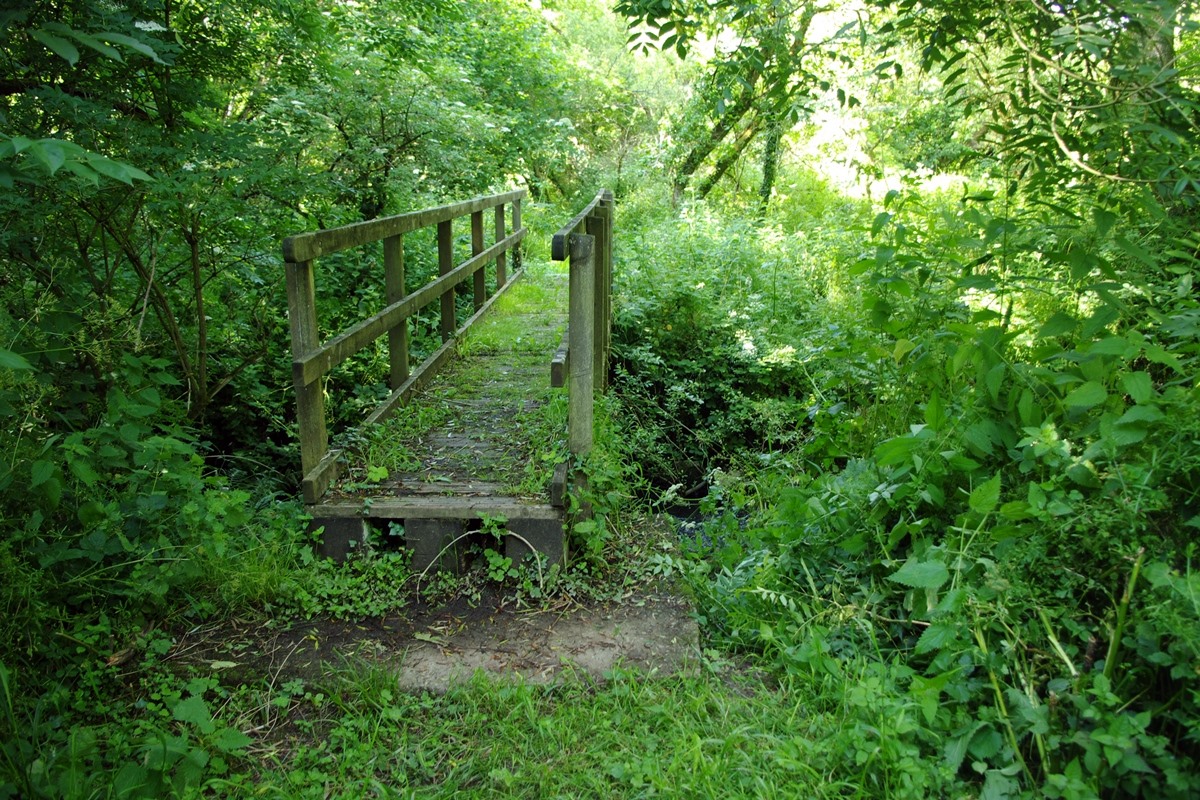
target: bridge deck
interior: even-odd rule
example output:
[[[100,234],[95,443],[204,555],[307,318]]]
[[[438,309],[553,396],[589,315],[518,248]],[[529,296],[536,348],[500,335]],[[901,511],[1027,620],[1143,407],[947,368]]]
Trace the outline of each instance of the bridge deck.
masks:
[[[510,540],[505,544],[511,556],[524,555],[530,545],[554,559],[562,554],[562,510],[550,504],[548,488],[555,467],[567,459],[565,391],[550,388],[550,361],[565,332],[568,286],[565,265],[535,263],[527,265],[523,275],[457,345],[458,354],[425,388],[394,415],[347,444],[349,466],[321,503],[310,507],[315,519],[326,527],[326,550],[335,556],[361,533],[361,520],[396,521],[414,555],[414,568],[423,569],[437,561],[439,567],[454,568],[462,552],[450,542],[491,519],[503,518]]]

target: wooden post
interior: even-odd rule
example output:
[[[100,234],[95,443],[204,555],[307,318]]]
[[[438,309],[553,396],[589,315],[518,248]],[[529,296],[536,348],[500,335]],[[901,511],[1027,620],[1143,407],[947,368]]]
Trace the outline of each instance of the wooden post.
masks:
[[[573,456],[580,457],[587,455],[592,447],[593,425],[594,363],[593,357],[594,337],[595,241],[593,236],[574,234],[570,241],[569,286],[569,347],[570,353],[568,402],[569,448]]]
[[[286,262],[286,275],[293,358],[297,360],[321,346],[316,315],[314,277],[312,260],[296,263]],[[306,384],[298,374],[294,378],[297,401],[302,473],[305,477],[317,466],[328,450],[328,442],[323,395],[323,375]],[[310,495],[310,486],[305,484],[305,502],[315,503],[320,497]]]
[[[471,214],[471,253],[473,257],[484,251],[484,234],[483,213],[481,209]],[[486,293],[485,270],[482,265],[473,273],[473,307],[476,312],[480,310],[486,301]]]
[[[499,242],[505,238],[506,234],[504,204],[502,203],[495,207],[495,237],[494,242]],[[496,262],[496,283],[497,291],[500,291],[504,286],[507,280],[506,271],[506,254],[502,252],[497,255]]]
[[[603,352],[603,380],[600,386],[600,391],[607,391],[609,364],[611,356],[612,310],[613,254],[613,240],[615,209],[614,198],[609,191],[605,201],[604,251],[605,255],[604,274],[602,285],[604,304],[603,318],[596,324],[600,325]]]
[[[595,265],[594,236],[573,234],[569,243],[569,322],[568,329],[570,356],[569,362],[568,409],[568,444],[572,459],[577,465],[590,453],[593,444],[594,404],[594,366],[593,362]],[[585,495],[588,487],[586,472],[578,468],[571,479],[576,495]],[[576,520],[590,519],[592,515],[591,506],[581,498],[576,513]]]
[[[521,209],[521,198],[517,197],[513,202],[512,217],[512,226],[514,233],[522,228]],[[519,271],[522,267],[522,256],[520,242],[513,247],[513,271]]]
[[[439,275],[444,275],[452,271],[454,264],[452,229],[452,220],[446,220],[438,223],[437,232],[439,259]],[[442,342],[446,342],[452,338],[456,329],[455,308],[455,290],[451,289],[441,295],[441,315],[440,326]]]
[[[402,299],[406,294],[405,285],[406,281],[404,257],[403,236],[397,235],[385,239],[383,244],[384,252],[386,301],[389,305]],[[399,388],[409,377],[409,337],[407,317],[389,331],[390,386],[393,390]]]
[[[606,288],[606,210],[603,204],[598,204],[592,214],[587,217],[585,222],[587,234],[594,239],[594,280],[592,317],[593,323],[593,357],[594,387],[602,392],[606,386],[607,368],[606,353],[604,343],[607,295]]]

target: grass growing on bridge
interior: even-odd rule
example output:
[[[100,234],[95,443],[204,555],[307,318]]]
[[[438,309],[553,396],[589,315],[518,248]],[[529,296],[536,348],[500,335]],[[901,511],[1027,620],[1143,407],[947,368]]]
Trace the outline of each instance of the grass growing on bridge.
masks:
[[[544,495],[553,467],[565,458],[566,405],[562,390],[550,389],[549,363],[566,327],[567,275],[554,265],[536,261],[526,266],[523,277],[506,291],[490,312],[456,344],[457,356],[419,395],[381,424],[356,434],[348,477],[338,489],[344,493],[419,485],[441,486],[449,493],[484,484],[497,493],[534,499]]]

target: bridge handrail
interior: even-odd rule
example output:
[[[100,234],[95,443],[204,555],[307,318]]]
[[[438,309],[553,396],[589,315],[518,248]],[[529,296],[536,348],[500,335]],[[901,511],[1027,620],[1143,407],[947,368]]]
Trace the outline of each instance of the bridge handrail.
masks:
[[[602,189],[588,205],[553,235],[551,248],[553,261],[566,261],[569,257],[569,240],[571,235],[579,231],[580,227],[585,227],[587,219],[597,214],[597,209],[613,203],[613,193],[607,189]]]
[[[330,450],[324,403],[323,375],[386,333],[389,337],[390,382],[393,392],[366,418],[366,425],[382,421],[401,403],[424,385],[453,352],[454,341],[474,323],[511,283],[506,274],[506,253],[513,252],[514,279],[520,275],[520,243],[527,233],[521,222],[521,200],[527,195],[523,189],[433,208],[289,237],[281,243],[286,271],[293,359],[293,381],[296,392],[305,503],[316,503],[336,478],[341,449]],[[320,339],[315,296],[315,258],[382,240],[387,307],[324,342]],[[414,292],[406,292],[403,235],[436,224],[440,276]],[[441,347],[410,373],[407,320],[425,305],[441,298]],[[469,276],[474,276],[474,315],[456,331],[453,291]],[[471,220],[471,257],[459,264],[454,264],[453,220],[469,216]],[[495,208],[494,244],[484,247],[483,211]],[[496,292],[488,299],[483,269],[492,261],[496,267]],[[511,205],[511,234],[506,231],[505,205]]]
[[[603,392],[607,385],[609,355],[611,348],[611,303],[614,200],[612,192],[606,189],[600,191],[586,207],[553,236],[551,259],[569,261],[569,312],[567,333],[551,364],[551,385],[568,387],[568,436],[570,452],[577,462],[591,450],[593,438],[593,409],[595,391]],[[559,469],[551,495],[562,497],[566,494],[567,469]],[[578,471],[571,477],[575,487],[580,490],[586,486],[586,477]],[[579,516],[588,516],[589,508],[579,508]]]

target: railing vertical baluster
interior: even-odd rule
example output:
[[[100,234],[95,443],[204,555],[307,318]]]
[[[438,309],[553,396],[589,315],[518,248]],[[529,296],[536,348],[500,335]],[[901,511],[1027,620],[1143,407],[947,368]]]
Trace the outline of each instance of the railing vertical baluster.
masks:
[[[604,300],[602,317],[596,322],[600,327],[600,339],[602,350],[602,381],[599,387],[600,391],[605,391],[608,386],[609,361],[611,356],[612,294],[613,272],[613,237],[615,210],[615,202],[611,192],[607,192],[606,200],[604,204],[605,211],[604,240],[604,253],[605,257],[603,267],[604,274],[600,284],[600,292]]]
[[[453,269],[454,264],[452,220],[446,220],[438,223],[437,230],[437,235],[439,258],[439,275],[445,275]],[[452,289],[441,296],[441,317],[440,324],[441,338],[443,342],[447,341],[452,338],[456,329],[455,308],[455,293]]]
[[[519,231],[522,227],[521,205],[522,199],[519,197],[513,201],[512,216],[512,227],[514,231]],[[513,247],[513,258],[512,263],[514,271],[520,270],[522,266],[522,255],[520,243]]]
[[[286,276],[293,357],[298,360],[321,346],[316,313],[313,261],[286,263]],[[317,466],[328,450],[328,434],[326,426],[323,391],[323,375],[306,384],[298,373],[294,378],[301,449],[302,473],[306,475]],[[305,501],[310,503],[318,501],[320,492],[305,481],[304,489]]]
[[[498,242],[504,239],[506,235],[504,203],[501,203],[495,207],[495,237],[494,241]],[[504,251],[497,255],[496,262],[496,286],[498,292],[504,287],[507,280],[506,271],[506,256]]]
[[[406,281],[404,256],[403,235],[395,235],[384,240],[385,287],[387,304],[399,301],[406,295],[405,285]],[[409,335],[407,317],[389,331],[390,387],[397,390],[410,375],[409,353]]]
[[[484,251],[484,232],[483,213],[481,209],[471,214],[471,251],[473,257]],[[482,264],[473,274],[473,305],[475,312],[481,308],[486,300],[486,281],[485,269]]]
[[[587,234],[593,238],[594,261],[593,276],[593,306],[589,313],[593,321],[592,332],[592,354],[593,382],[594,388],[602,390],[605,384],[606,363],[603,342],[603,326],[605,302],[604,282],[605,268],[605,212],[603,204],[597,204],[593,212],[586,218],[585,225]]]

